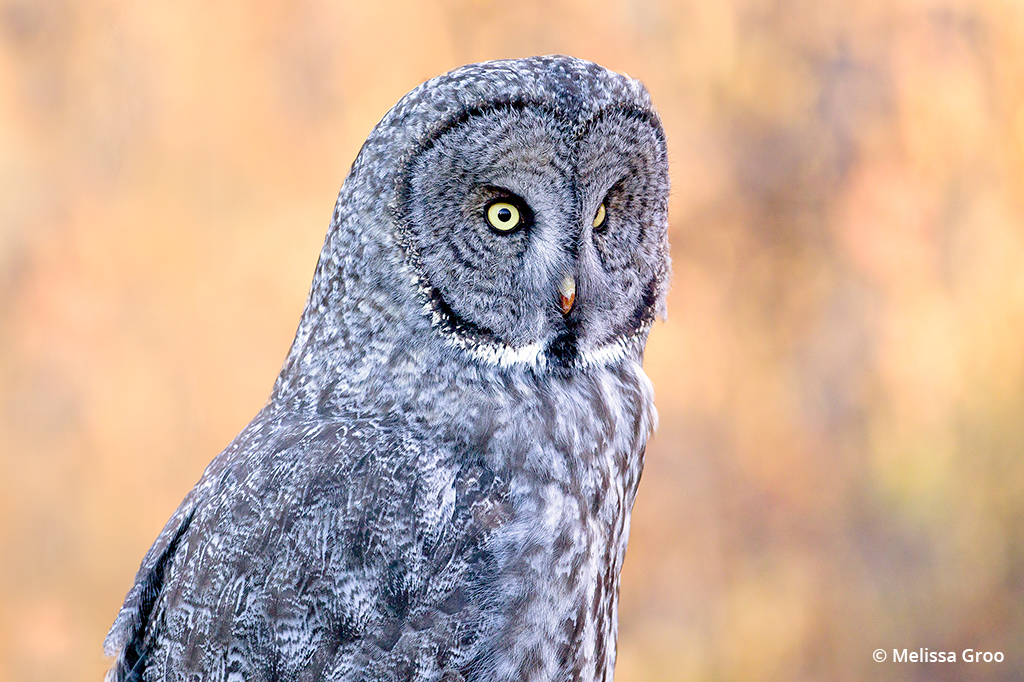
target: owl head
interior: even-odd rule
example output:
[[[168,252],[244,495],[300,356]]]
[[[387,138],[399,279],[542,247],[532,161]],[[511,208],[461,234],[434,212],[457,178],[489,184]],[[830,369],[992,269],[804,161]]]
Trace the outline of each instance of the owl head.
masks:
[[[431,80],[411,91],[384,117],[364,144],[343,187],[293,354],[318,334],[322,343],[328,334],[348,348],[383,348],[388,343],[438,346],[445,354],[467,354],[481,363],[562,369],[612,361],[642,351],[651,322],[662,312],[670,270],[667,239],[668,169],[664,131],[641,83],[581,59],[553,56],[472,64]]]

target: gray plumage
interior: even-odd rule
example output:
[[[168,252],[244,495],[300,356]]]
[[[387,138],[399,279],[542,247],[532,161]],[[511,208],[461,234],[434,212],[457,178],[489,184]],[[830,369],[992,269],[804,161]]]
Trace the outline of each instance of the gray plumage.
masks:
[[[267,405],[207,469],[149,550],[105,643],[113,680],[392,680],[396,681],[611,680],[615,654],[618,583],[646,439],[654,427],[653,392],[640,364],[650,324],[663,309],[669,274],[667,227],[668,174],[664,134],[645,90],[637,81],[567,56],[472,64],[431,80],[409,92],[378,124],[363,146],[341,190],[295,340]],[[487,211],[512,204],[522,215],[517,230],[494,229]],[[567,280],[576,284],[575,299],[565,294]]]

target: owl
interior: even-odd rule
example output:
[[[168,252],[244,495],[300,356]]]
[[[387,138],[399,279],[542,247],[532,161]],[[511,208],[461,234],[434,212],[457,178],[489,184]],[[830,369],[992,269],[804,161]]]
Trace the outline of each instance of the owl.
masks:
[[[104,644],[116,660],[107,680],[179,681],[350,680],[473,682],[612,679],[616,650],[619,579],[646,442],[656,423],[652,387],[641,366],[651,323],[663,313],[670,269],[667,235],[668,177],[665,134],[642,84],[579,58],[552,56],[467,65],[416,87],[385,115],[361,148],[340,192],[295,339],[266,405],[206,470],[150,548]]]

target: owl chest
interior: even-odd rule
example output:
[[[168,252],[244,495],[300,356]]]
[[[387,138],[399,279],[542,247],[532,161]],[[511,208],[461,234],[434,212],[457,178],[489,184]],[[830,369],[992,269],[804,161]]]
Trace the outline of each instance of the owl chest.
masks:
[[[525,602],[516,637],[520,664],[517,679],[603,679],[614,663],[619,576],[624,556],[633,488],[630,476],[622,475],[622,458],[628,454],[621,451],[607,451],[592,464],[605,475],[586,475],[575,485],[565,486],[550,482],[535,491],[538,514],[531,526],[530,538],[522,552]]]
[[[645,419],[638,418],[646,406],[638,399],[639,392],[621,391],[615,383],[594,383],[588,389],[561,402],[557,412],[521,421],[533,426],[533,441],[526,455],[511,470],[510,494],[515,512],[504,531],[494,535],[495,547],[509,560],[508,573],[520,582],[507,587],[519,596],[512,602],[518,605],[507,624],[507,641],[511,643],[506,662],[508,679],[533,680],[574,679],[609,680],[614,663],[619,575],[626,546],[630,514],[642,466],[643,443],[647,434]]]

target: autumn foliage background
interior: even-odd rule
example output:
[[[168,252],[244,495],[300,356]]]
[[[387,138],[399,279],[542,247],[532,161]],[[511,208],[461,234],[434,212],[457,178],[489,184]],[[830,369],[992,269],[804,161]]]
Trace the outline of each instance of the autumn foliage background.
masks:
[[[293,335],[339,186],[371,126],[412,86],[465,62],[557,52],[584,57],[644,80],[664,120],[671,156],[673,284],[669,319],[652,333],[645,364],[657,390],[661,426],[648,449],[622,584],[618,680],[1020,680],[1024,674],[1024,4],[1016,0],[701,0],[626,2],[453,0],[446,2],[0,0],[0,680],[100,680],[107,664],[100,646],[145,551],[206,464],[245,425],[265,400]],[[873,649],[1002,650],[1003,664],[877,664]]]

